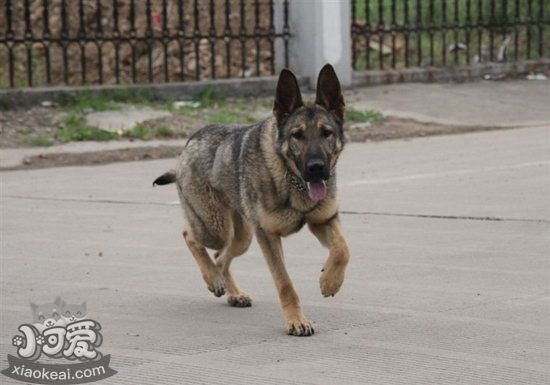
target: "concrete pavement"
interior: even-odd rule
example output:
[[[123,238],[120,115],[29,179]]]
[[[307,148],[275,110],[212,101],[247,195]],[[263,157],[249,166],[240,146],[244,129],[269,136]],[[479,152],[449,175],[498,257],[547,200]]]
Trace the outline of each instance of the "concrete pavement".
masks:
[[[359,88],[351,100],[355,107],[361,109],[376,109],[388,115],[404,118],[410,118],[423,122],[434,122],[444,124],[501,127],[512,127],[542,125],[547,125],[550,121],[550,80],[537,81],[517,80],[515,81],[488,81],[468,82],[459,84],[453,83],[441,83],[423,84],[415,83]]]
[[[101,351],[112,355],[112,367],[119,372],[103,383],[220,384],[549,384],[550,380],[550,258],[550,126],[398,141],[348,145],[338,167],[342,220],[353,253],[343,290],[334,298],[322,299],[317,281],[327,253],[306,230],[284,241],[288,269],[298,289],[306,315],[315,322],[316,334],[309,339],[285,336],[277,296],[267,268],[256,244],[232,265],[237,280],[253,299],[253,308],[233,309],[207,291],[197,268],[181,238],[181,219],[174,186],[151,189],[151,180],[174,164],[173,160],[125,163],[91,167],[62,168],[2,173],[2,294],[1,367],[6,367],[6,354],[16,352],[10,344],[19,324],[30,321],[29,300],[44,304],[59,295],[73,302],[87,300],[90,317],[102,322],[104,341]]]

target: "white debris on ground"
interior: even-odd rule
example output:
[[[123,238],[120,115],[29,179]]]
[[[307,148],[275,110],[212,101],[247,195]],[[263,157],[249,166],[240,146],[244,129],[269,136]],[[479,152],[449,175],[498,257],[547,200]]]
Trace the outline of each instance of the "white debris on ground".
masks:
[[[533,74],[528,74],[526,77],[527,80],[547,80],[547,76],[544,74],[540,73],[537,73]]]
[[[172,105],[173,108],[177,109],[186,107],[193,108],[199,108],[201,107],[201,103],[198,101],[174,101]]]

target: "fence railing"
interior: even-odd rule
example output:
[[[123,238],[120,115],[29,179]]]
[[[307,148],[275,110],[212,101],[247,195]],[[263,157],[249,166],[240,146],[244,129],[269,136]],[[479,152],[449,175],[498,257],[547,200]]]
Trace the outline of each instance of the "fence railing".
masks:
[[[352,62],[355,70],[383,69],[408,67],[469,65],[474,63],[514,61],[543,58],[550,55],[550,0],[351,0],[352,26]]]
[[[288,20],[288,0],[275,3],[270,0],[50,0],[0,0],[0,88],[51,85],[76,85],[163,82],[271,75],[275,72],[275,42],[280,39],[284,52],[278,52],[288,64],[288,42],[290,35]],[[276,5],[283,8],[280,12],[283,18],[280,29],[276,30],[274,19]]]

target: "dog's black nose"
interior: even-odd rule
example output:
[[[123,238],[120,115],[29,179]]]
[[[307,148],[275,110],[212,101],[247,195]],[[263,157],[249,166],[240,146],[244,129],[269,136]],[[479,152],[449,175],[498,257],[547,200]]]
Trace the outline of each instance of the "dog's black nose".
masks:
[[[323,176],[325,168],[325,162],[321,159],[315,158],[309,160],[306,165],[308,173],[312,176],[319,177]]]

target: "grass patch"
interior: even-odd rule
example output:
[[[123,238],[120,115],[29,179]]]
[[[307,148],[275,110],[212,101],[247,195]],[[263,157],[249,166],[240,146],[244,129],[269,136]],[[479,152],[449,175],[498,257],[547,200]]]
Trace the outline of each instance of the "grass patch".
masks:
[[[203,121],[207,124],[251,124],[260,120],[257,115],[259,109],[263,109],[271,105],[263,99],[233,98],[222,98],[214,92],[213,94],[208,87],[201,97],[199,107],[185,106],[178,108],[169,108],[172,113],[183,115]]]
[[[169,127],[165,126],[161,126],[157,128],[156,129],[156,136],[163,138],[170,138],[174,136],[175,134],[173,130]]]
[[[75,95],[65,95],[60,98],[59,104],[63,107],[78,111],[82,113],[86,112],[115,110],[119,108],[117,104],[111,99],[104,96],[95,96],[85,92],[80,92]]]
[[[24,144],[35,147],[46,147],[50,146],[54,144],[54,141],[50,137],[43,135],[36,135],[38,136],[34,136],[28,137],[23,140]]]
[[[118,138],[118,134],[111,132],[102,130],[94,127],[88,126],[85,122],[83,117],[76,114],[69,114],[60,121],[58,130],[55,137],[61,142],[82,141],[90,140],[95,141],[106,141]]]
[[[121,135],[124,137],[134,139],[144,139],[149,135],[151,130],[148,128],[142,125],[138,124],[131,129],[127,131],[126,131]]]
[[[202,107],[207,107],[219,104],[225,101],[225,97],[213,88],[211,87],[207,87],[201,92],[199,100],[201,104]]]
[[[155,108],[156,109],[161,109],[170,110],[173,100],[169,99],[163,100],[156,98],[152,91],[147,88],[139,89],[117,88],[108,92],[106,97],[112,99],[114,102],[122,104],[132,104],[138,106]]]
[[[147,140],[157,138],[170,138],[175,136],[174,132],[171,128],[166,126],[162,126],[154,128],[147,127],[143,125],[139,124],[131,129],[123,133],[122,136],[126,138]]]
[[[384,117],[379,111],[373,110],[368,110],[364,111],[358,110],[351,108],[345,110],[345,121],[352,122],[375,122],[380,120]]]
[[[207,117],[207,122],[210,124],[236,124],[234,123],[250,124],[254,123],[258,120],[251,116],[245,111],[239,111],[229,107],[223,107],[218,109],[211,112]]]
[[[150,104],[153,104],[153,95],[149,89],[135,89],[131,91],[127,88],[117,88],[109,93],[109,97],[113,100],[120,103]]]
[[[118,88],[100,95],[94,95],[88,92],[80,92],[74,95],[65,95],[60,98],[59,103],[61,106],[81,113],[86,113],[96,111],[108,111],[120,109],[120,103],[128,103],[145,106],[158,106],[165,107],[164,103],[155,102],[150,90],[146,89],[141,89],[131,90],[127,88]]]

